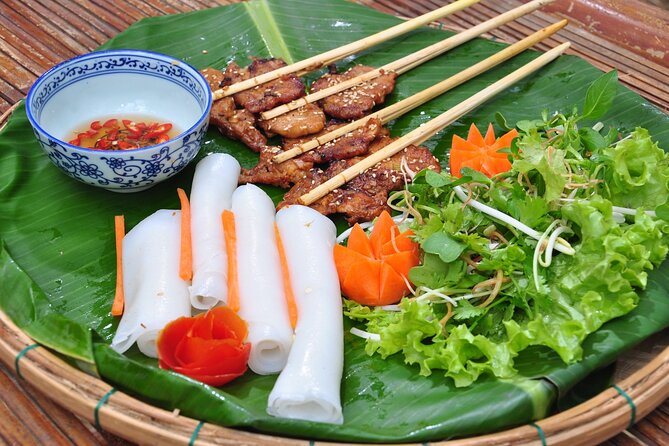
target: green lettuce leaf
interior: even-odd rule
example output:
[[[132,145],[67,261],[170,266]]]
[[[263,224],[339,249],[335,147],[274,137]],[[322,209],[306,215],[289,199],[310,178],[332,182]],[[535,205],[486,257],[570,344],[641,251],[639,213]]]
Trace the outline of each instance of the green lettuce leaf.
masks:
[[[611,158],[610,164],[611,174],[608,183],[612,202],[616,205],[631,208],[643,207],[647,209],[652,209],[667,202],[669,198],[669,157],[657,144],[653,142],[647,130],[638,127],[629,137],[605,150],[605,154]]]
[[[531,346],[544,346],[554,350],[565,363],[574,363],[583,357],[582,344],[585,338],[610,320],[628,313],[638,305],[639,297],[638,290],[646,287],[648,271],[656,268],[668,252],[669,223],[638,211],[632,223],[614,221],[611,202],[596,195],[590,200],[577,200],[562,207],[563,222],[570,223],[579,232],[581,242],[575,246],[575,255],[559,255],[546,272],[548,292],[537,291],[526,278],[512,280],[512,286],[487,307],[475,306],[462,299],[452,309],[452,321],[442,326],[441,318],[449,319],[446,301],[431,302],[427,299],[404,299],[399,306],[400,311],[386,311],[348,302],[346,314],[352,319],[364,321],[368,332],[379,334],[366,340],[367,354],[380,354],[383,358],[401,353],[406,363],[420,366],[420,375],[428,375],[439,369],[458,386],[468,386],[485,373],[505,380],[515,376],[514,360],[520,352]],[[446,262],[435,252],[427,256],[423,265],[412,270],[409,277],[416,283],[449,294],[448,288],[463,287],[466,276],[463,261]],[[513,277],[513,272],[527,270],[528,255],[518,244],[492,250],[479,265],[478,270],[503,270],[508,277]]]
[[[513,161],[513,170],[525,174],[533,172],[537,172],[542,180],[544,192],[543,197],[546,201],[551,201],[559,198],[566,184],[565,174],[567,173],[564,162],[565,155],[564,151],[559,149],[553,150],[544,149],[543,145],[533,137],[521,138],[517,144],[520,149],[521,158]]]

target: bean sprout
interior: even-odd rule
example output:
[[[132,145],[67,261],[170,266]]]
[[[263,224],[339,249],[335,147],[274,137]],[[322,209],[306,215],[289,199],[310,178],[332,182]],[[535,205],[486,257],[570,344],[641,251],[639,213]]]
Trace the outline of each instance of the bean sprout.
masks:
[[[548,227],[540,237],[539,237],[537,245],[534,252],[533,261],[533,277],[536,289],[541,291],[541,286],[538,269],[539,265],[539,258],[541,254],[542,249],[545,247],[544,243],[550,232],[559,224],[559,220],[554,220]]]
[[[443,301],[443,302],[447,302],[457,307],[457,303],[449,296],[439,291],[440,290],[427,289],[427,292],[418,296],[416,300],[419,301],[432,300],[431,297],[436,297]],[[420,286],[418,290],[423,290],[427,288],[421,287]]]
[[[619,224],[625,223],[626,219],[624,214],[617,212],[612,212],[612,217],[614,221],[615,222]]]
[[[548,242],[544,251],[544,256],[543,260],[540,254],[539,259],[539,263],[544,267],[548,267],[552,262],[553,251],[555,246],[555,244],[559,235],[570,229],[565,226],[560,226],[555,229],[548,239]]]
[[[616,212],[620,214],[627,215],[634,215],[637,213],[637,209],[616,206],[612,206],[612,212]],[[656,212],[654,211],[648,210],[643,212],[652,217],[656,217]],[[577,200],[573,198],[560,198],[561,201],[568,202],[573,202]]]
[[[497,270],[496,275],[494,279],[491,279],[494,281],[494,285],[488,298],[482,303],[478,305],[478,308],[485,308],[496,298],[500,291],[503,283],[508,280],[503,277],[503,270]]]
[[[384,306],[378,307],[385,311],[391,311],[396,312],[401,311],[399,305],[386,305]]]
[[[446,324],[453,314],[453,307],[451,303],[447,303],[447,312],[445,316],[439,321],[443,328]]]
[[[454,186],[454,190],[459,199],[475,209],[501,221],[523,232],[534,239],[539,240],[542,236],[542,234],[510,216],[498,210],[484,204],[473,199],[469,199],[468,195],[464,192],[460,186]],[[567,255],[572,255],[576,252],[567,241],[559,237],[556,242],[555,249]]]
[[[361,338],[376,341],[380,341],[381,339],[380,335],[376,333],[371,333],[354,327],[350,329],[350,333]]]

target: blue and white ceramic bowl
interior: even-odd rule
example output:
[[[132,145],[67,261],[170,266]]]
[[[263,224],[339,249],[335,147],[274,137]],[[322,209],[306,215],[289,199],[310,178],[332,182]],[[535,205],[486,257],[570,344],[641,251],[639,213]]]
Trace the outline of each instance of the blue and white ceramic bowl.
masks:
[[[212,96],[208,83],[196,69],[185,63],[163,54],[137,50],[110,50],[96,52],[73,58],[54,67],[41,76],[30,89],[27,98],[27,114],[39,143],[54,164],[69,176],[87,184],[118,192],[134,192],[149,188],[182,170],[197,154],[207,129]],[[159,121],[172,123],[182,133],[165,143],[138,149],[113,151],[87,149],[72,145],[66,142],[74,130],[84,128],[94,120],[125,116],[147,116]]]

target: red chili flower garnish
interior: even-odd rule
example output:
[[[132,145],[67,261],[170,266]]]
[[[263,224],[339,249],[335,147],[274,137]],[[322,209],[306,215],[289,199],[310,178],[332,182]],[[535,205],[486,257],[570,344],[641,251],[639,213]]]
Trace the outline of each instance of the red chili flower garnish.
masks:
[[[163,330],[157,340],[157,346],[160,368],[169,369],[210,385],[220,386],[244,374],[247,368],[251,345],[244,342],[247,335],[247,325],[238,315],[227,307],[217,307],[195,317],[183,317],[169,323]]]

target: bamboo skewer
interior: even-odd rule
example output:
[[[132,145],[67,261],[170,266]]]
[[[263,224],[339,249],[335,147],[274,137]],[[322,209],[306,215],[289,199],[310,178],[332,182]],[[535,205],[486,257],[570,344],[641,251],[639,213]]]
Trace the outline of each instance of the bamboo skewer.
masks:
[[[395,103],[363,118],[359,119],[305,143],[292,148],[273,157],[273,162],[280,163],[306,152],[364,126],[372,118],[378,119],[384,124],[431,100],[516,55],[560,30],[569,22],[565,19],[536,32],[522,40],[483,60],[455,75],[429,88]]]
[[[515,83],[531,74],[555,59],[569,47],[570,43],[566,42],[547,52],[515,71],[506,76],[428,122],[388,145],[379,151],[369,156],[300,197],[297,201],[305,205],[311,204],[333,190],[341,186],[383,160],[399,152],[410,145],[418,145],[429,139],[436,133],[448,125]]]
[[[261,113],[261,119],[267,120],[281,115],[306,105],[355,86],[361,83],[378,77],[385,73],[394,72],[400,75],[452,49],[504,24],[523,16],[550,3],[555,0],[534,0],[477,25],[471,28],[390,63],[358,76],[272,109]]]
[[[217,100],[279,78],[287,74],[311,72],[350,55],[406,33],[434,21],[478,3],[481,0],[459,0],[423,15],[367,37],[298,62],[241,82],[213,91],[213,101]]]

